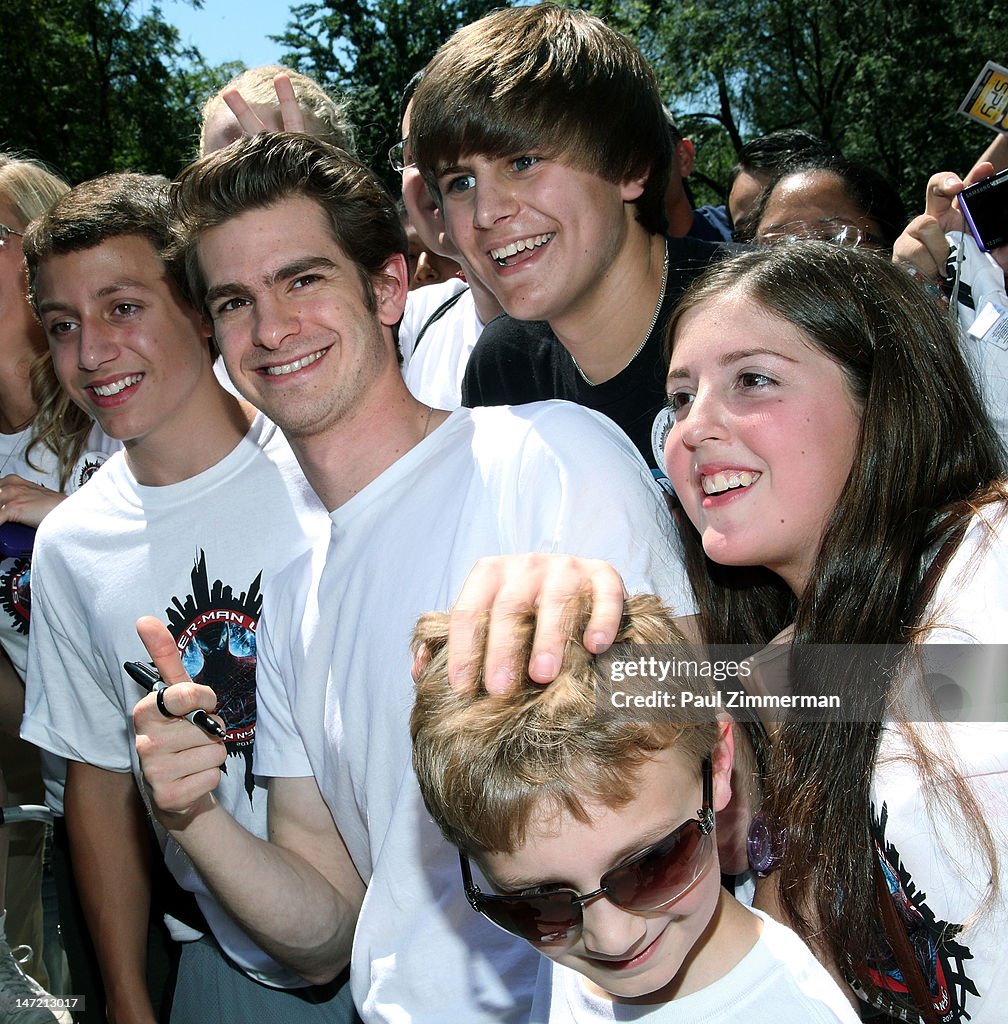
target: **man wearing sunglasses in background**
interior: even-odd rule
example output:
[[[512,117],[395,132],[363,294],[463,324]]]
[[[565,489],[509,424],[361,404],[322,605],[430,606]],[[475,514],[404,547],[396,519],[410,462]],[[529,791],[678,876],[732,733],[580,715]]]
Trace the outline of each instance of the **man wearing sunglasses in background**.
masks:
[[[417,696],[411,721],[415,769],[426,806],[448,840],[460,848],[463,887],[472,909],[543,953],[530,1024],[577,1024],[628,1019],[664,1024],[750,1022],[754,1024],[857,1024],[858,1016],[839,987],[796,934],[759,911],[748,909],[721,887],[714,827],[731,794],[733,739],[731,724],[698,706],[697,695],[711,702],[715,691],[709,678],[674,671],[631,677],[605,669],[659,652],[666,664],[695,664],[697,659],[661,602],[648,594],[628,597],[613,654],[596,664],[580,645],[591,608],[587,597],[568,613],[565,654],[557,678],[547,688],[526,678],[506,694],[489,697],[480,684],[461,694],[449,684],[447,669],[447,614],[431,614],[419,621],[415,642],[429,658],[417,681]],[[515,619],[517,662],[528,663],[536,619],[531,609]],[[667,699],[659,712],[634,705],[658,694]],[[473,878],[473,861],[495,891],[485,893]],[[624,1017],[616,1003],[639,1003]]]
[[[669,562],[664,500],[628,439],[604,417],[562,402],[518,409],[437,411],[410,396],[398,370],[393,334],[407,296],[405,239],[394,204],[370,171],[345,154],[305,136],[281,134],[246,140],[191,165],[177,181],[178,235],[192,294],[208,313],[232,382],[282,428],[333,522],[330,544],[293,563],[266,594],[258,632],[256,775],[269,779],[270,842],[246,833],[212,801],[223,749],[189,721],[168,720],[151,697],[136,707],[137,747],[159,817],[230,912],[277,958],[313,982],[331,978],[348,960],[353,942],[352,989],[365,1022],[495,1024],[527,1021],[536,966],[530,950],[472,913],[458,884],[458,858],[426,815],[411,765],[408,720],[412,697],[409,638],[420,612],[450,605],[473,563],[481,556],[564,549],[615,562],[632,588],[656,590],[681,608],[686,598],[685,572]],[[189,684],[170,637],[155,619],[144,619],[139,629],[169,688],[160,695],[168,713],[214,708],[213,692]]]

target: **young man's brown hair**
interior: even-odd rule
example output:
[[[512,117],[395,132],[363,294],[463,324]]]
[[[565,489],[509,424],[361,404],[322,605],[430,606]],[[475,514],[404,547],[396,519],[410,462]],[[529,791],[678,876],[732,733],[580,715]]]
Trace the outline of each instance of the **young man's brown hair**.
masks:
[[[413,100],[410,131],[411,155],[430,186],[436,190],[437,176],[463,157],[475,155],[497,158],[533,153],[552,157],[616,184],[646,176],[644,191],[636,201],[638,221],[653,235],[665,232],[664,197],[671,159],[671,145],[655,76],[648,62],[628,39],[585,11],[544,4],[503,9],[459,30],[439,50],[428,65]]]
[[[170,241],[169,182],[165,177],[132,173],[119,173],[105,175],[79,185],[61,197],[25,229],[24,250],[28,273],[29,297],[37,313],[38,305],[36,287],[39,264],[52,257],[94,248],[109,240],[127,235],[136,235],[146,238],[158,253],[163,252]]]
[[[406,236],[393,200],[373,172],[347,153],[313,137],[298,133],[266,133],[244,138],[189,165],[177,178],[173,195],[176,234],[173,255],[184,263],[189,290],[194,302],[202,309],[206,293],[206,280],[196,251],[200,234],[252,209],[263,209],[291,197],[303,197],[317,201],[327,215],[335,242],[357,269],[371,313],[377,309],[373,281],[392,254],[408,254]]]

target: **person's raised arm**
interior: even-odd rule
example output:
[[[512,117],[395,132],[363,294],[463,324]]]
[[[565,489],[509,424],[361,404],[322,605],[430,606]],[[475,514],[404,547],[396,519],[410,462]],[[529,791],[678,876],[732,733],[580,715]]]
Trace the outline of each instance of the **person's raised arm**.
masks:
[[[893,246],[893,261],[917,269],[925,278],[932,281],[944,276],[944,268],[949,252],[949,246],[945,236],[947,232],[964,230],[964,222],[956,198],[965,187],[990,176],[995,170],[990,162],[978,162],[964,180],[953,172],[945,171],[932,175],[928,182],[925,201],[925,212],[911,220]]]
[[[269,842],[247,833],[213,798],[225,752],[224,745],[181,717],[166,718],[153,693],[139,702],[134,711],[138,754],[157,817],[187,853],[217,900],[263,949],[314,984],[329,982],[349,961],[351,940],[365,889],[313,777],[271,779],[269,791]],[[175,642],[161,622],[150,617],[139,620],[136,629],[166,683],[172,684],[162,694],[164,708],[175,717],[200,708],[212,713],[217,701],[212,689],[194,684],[185,673]]]
[[[110,1024],[152,1024],[157,1019],[149,998],[146,980],[146,957],[150,902],[150,850],[145,809],[131,773],[113,772],[77,761],[68,761],[64,806],[74,872],[81,902],[100,966],[106,994],[107,1017]]]
[[[983,164],[988,163],[993,167],[995,173],[999,172],[1008,168],[1008,133],[998,133],[988,147],[981,155],[972,169],[971,174]]]

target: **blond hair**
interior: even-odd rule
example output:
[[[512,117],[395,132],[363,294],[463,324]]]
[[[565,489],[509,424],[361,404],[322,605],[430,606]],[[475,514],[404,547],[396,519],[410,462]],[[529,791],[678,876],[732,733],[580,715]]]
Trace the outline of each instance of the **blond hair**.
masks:
[[[524,842],[532,812],[543,806],[569,812],[577,821],[590,822],[587,803],[619,808],[636,796],[638,770],[656,754],[674,745],[699,772],[702,760],[711,754],[719,734],[711,714],[688,709],[653,715],[618,715],[601,712],[596,703],[596,659],[580,643],[591,610],[589,598],[576,599],[567,615],[565,651],[558,679],[545,687],[523,675],[506,695],[487,693],[480,667],[475,686],[463,694],[452,690],[447,677],[447,614],[429,613],[421,618],[414,633],[413,650],[430,656],[417,682],[411,725],[414,768],[426,806],[448,841],[469,853],[512,852]],[[675,655],[687,656],[686,641],[670,613],[656,596],[641,595],[628,598],[616,644],[667,644]],[[536,620],[534,610],[519,615],[513,625],[516,664],[528,665]],[[475,641],[478,662],[483,663],[487,632],[485,622]],[[688,683],[694,693],[705,684],[694,677]],[[663,684],[674,694],[678,688],[675,680]]]
[[[47,449],[57,456],[61,490],[65,485],[74,461],[79,455],[91,426],[90,418],[75,406],[65,419],[52,410],[69,405],[69,400],[51,370],[51,359],[47,350],[36,358],[30,371],[31,394],[37,410],[33,423],[32,438],[26,451],[26,461],[38,471],[43,467],[32,459],[37,448]],[[61,178],[39,161],[8,152],[0,152],[0,192],[18,212],[21,223],[9,226],[22,230],[33,220],[39,217],[71,190]]]
[[[22,157],[10,152],[0,152],[0,192],[17,210],[22,220],[20,225],[8,225],[19,229],[25,227],[31,220],[45,212],[52,204],[69,190],[69,186],[51,170],[38,160]]]
[[[280,65],[264,65],[245,70],[210,97],[205,103],[201,112],[200,153],[204,153],[206,124],[224,102],[222,92],[236,88],[247,103],[277,107],[278,103],[274,82],[275,75],[284,74],[290,79],[297,102],[306,118],[305,132],[355,155],[354,129],[347,118],[347,104],[335,99],[312,78],[302,73]]]

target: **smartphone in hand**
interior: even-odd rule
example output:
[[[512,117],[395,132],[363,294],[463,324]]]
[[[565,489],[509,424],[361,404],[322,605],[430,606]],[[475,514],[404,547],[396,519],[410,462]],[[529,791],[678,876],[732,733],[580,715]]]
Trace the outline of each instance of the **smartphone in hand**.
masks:
[[[1008,169],[965,188],[958,196],[960,208],[979,247],[985,252],[1008,244]]]

